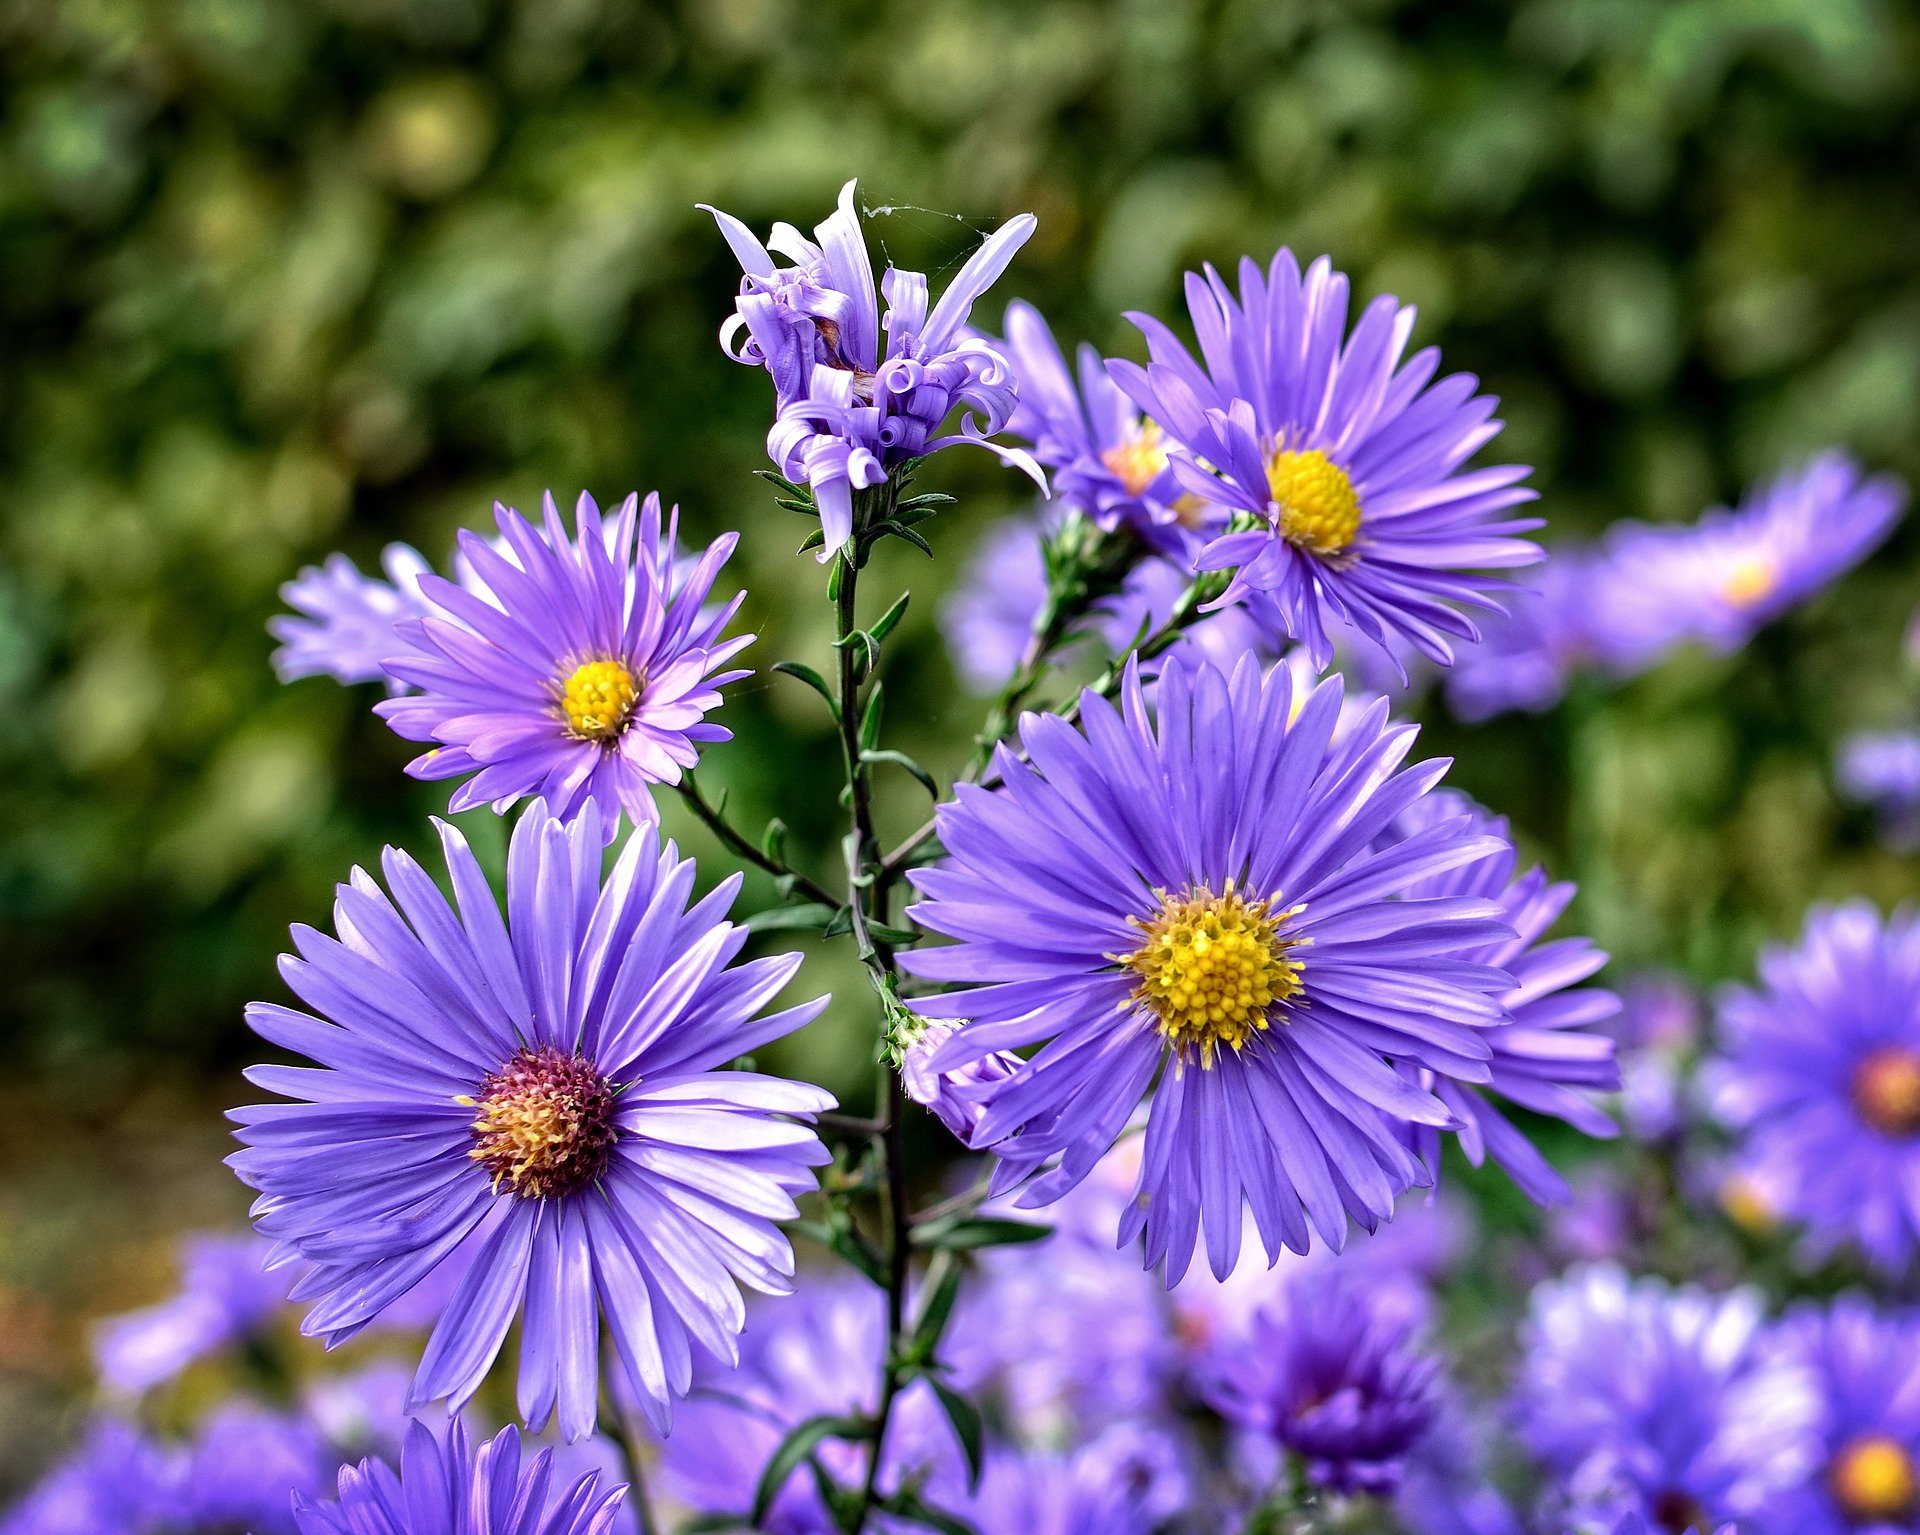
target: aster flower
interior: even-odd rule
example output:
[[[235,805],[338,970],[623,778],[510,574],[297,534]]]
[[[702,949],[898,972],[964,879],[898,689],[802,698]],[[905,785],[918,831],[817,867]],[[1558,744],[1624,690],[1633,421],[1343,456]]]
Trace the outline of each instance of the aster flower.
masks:
[[[1760,629],[1821,591],[1878,547],[1905,511],[1906,487],[1894,476],[1863,477],[1860,467],[1845,453],[1831,449],[1753,489],[1737,511],[1711,509],[1695,525],[1678,527],[1621,522],[1610,528],[1603,552],[1609,576],[1604,602],[1596,606],[1596,635],[1603,657],[1616,672],[1640,671],[1682,640],[1693,639],[1722,654],[1740,649]]]
[[[328,675],[345,684],[388,679],[383,662],[404,648],[395,626],[433,611],[419,589],[420,577],[431,572],[428,563],[409,545],[394,543],[383,552],[382,563],[387,579],[365,576],[345,553],[333,553],[321,567],[305,567],[295,580],[280,587],[281,598],[301,616],[279,615],[268,621],[268,632],[282,644],[271,657],[276,673],[283,683],[313,675]]]
[[[1920,1319],[1910,1312],[1881,1316],[1863,1296],[1843,1296],[1825,1308],[1803,1305],[1782,1323],[1776,1346],[1811,1377],[1818,1401],[1817,1458],[1799,1485],[1777,1493],[1753,1525],[1759,1535],[1844,1535],[1861,1528],[1911,1530],[1920,1511]]]
[[[260,1196],[253,1209],[259,1230],[314,1266],[292,1298],[315,1301],[302,1330],[336,1343],[351,1337],[447,1261],[466,1264],[414,1377],[412,1406],[443,1396],[462,1404],[483,1380],[516,1313],[522,1313],[519,1410],[536,1427],[557,1410],[563,1435],[578,1440],[594,1428],[602,1316],[639,1404],[662,1427],[690,1381],[693,1347],[730,1359],[744,1314],[735,1281],[776,1294],[790,1289],[791,1251],[778,1227],[828,1154],[803,1120],[834,1101],[814,1087],[720,1067],[816,1017],[826,999],[755,1018],[798,969],[798,954],[731,965],[747,934],[724,920],[738,876],[689,908],[694,868],[646,827],[630,838],[602,884],[602,838],[593,806],[565,827],[537,800],[516,823],[508,858],[505,921],[461,834],[439,826],[457,907],[410,856],[390,848],[382,860],[392,897],[360,870],[339,891],[336,940],[300,926],[281,972],[313,1014],[274,1004],[253,1004],[247,1018],[261,1037],[319,1062],[317,1068],[254,1067],[249,1080],[299,1102],[233,1110],[244,1149],[228,1160]]]
[[[1765,1357],[1760,1298],[1750,1289],[1715,1297],[1691,1287],[1675,1290],[1657,1279],[1631,1280],[1616,1266],[1601,1263],[1536,1288],[1523,1334],[1524,1353],[1515,1409],[1521,1436],[1559,1482],[1575,1512],[1640,1515],[1670,1533],[1754,1515],[1805,1472],[1814,1402],[1802,1375]]]
[[[1403,1291],[1359,1284],[1336,1270],[1298,1279],[1287,1294],[1285,1308],[1265,1310],[1256,1317],[1251,1338],[1215,1352],[1207,1364],[1205,1398],[1227,1421],[1304,1460],[1309,1480],[1339,1492],[1391,1495],[1398,1485],[1408,1456],[1432,1428],[1440,1398],[1440,1366],[1418,1341],[1424,1308],[1406,1306]]]
[[[978,1491],[963,1511],[981,1535],[1146,1535],[1179,1514],[1193,1512],[1192,1494],[1179,1448],[1167,1433],[1141,1424],[1118,1424],[1069,1453],[997,1447],[988,1454]]]
[[[1031,214],[1008,220],[971,255],[929,313],[926,276],[889,267],[877,286],[854,204],[854,181],[841,190],[838,207],[809,241],[789,224],[776,224],[767,246],[735,217],[708,207],[745,273],[735,311],[721,330],[722,345],[737,362],[766,369],[774,381],[777,417],[768,439],[769,456],[786,479],[811,486],[824,533],[823,563],[852,535],[853,491],[880,485],[898,466],[951,445],[974,442],[1029,473],[1045,492],[1045,478],[1027,453],[987,441],[1008,424],[1017,390],[1006,359],[990,342],[965,330],[972,306],[1000,275],[1036,227]],[[965,413],[956,434],[936,435],[955,408]],[[777,267],[768,246],[794,264]]]
[[[1138,1185],[1120,1228],[1123,1242],[1145,1230],[1145,1260],[1179,1281],[1203,1225],[1215,1275],[1230,1273],[1240,1256],[1244,1199],[1270,1259],[1285,1245],[1304,1252],[1312,1229],[1338,1248],[1350,1214],[1369,1230],[1390,1215],[1396,1194],[1427,1175],[1394,1133],[1399,1122],[1451,1123],[1440,1100],[1394,1073],[1389,1057],[1484,1081],[1505,973],[1464,955],[1509,935],[1493,902],[1475,898],[1399,899],[1407,885],[1495,850],[1496,842],[1447,824],[1382,850],[1370,846],[1389,822],[1436,783],[1444,762],[1396,771],[1417,730],[1387,725],[1383,703],[1332,744],[1344,692],[1336,678],[1302,699],[1285,667],[1266,676],[1248,659],[1232,675],[1172,657],[1158,682],[1158,728],[1149,719],[1137,666],[1125,673],[1122,711],[1090,692],[1082,696],[1080,729],[1053,715],[1021,720],[1027,762],[1001,748],[1002,790],[968,789],[937,813],[948,861],[910,875],[924,899],[911,910],[921,926],[960,941],[904,957],[913,974],[963,987],[914,1002],[925,1017],[968,1020],[934,1055],[934,1069],[951,1070],[997,1051],[1043,1047],[994,1093],[972,1141],[999,1157],[993,1189],[1002,1193],[1059,1158],[1020,1198],[1030,1208],[1056,1199],[1088,1175],[1156,1080]]]
[[[1585,938],[1542,939],[1576,894],[1572,883],[1552,883],[1539,866],[1518,876],[1507,823],[1454,791],[1441,790],[1408,807],[1390,835],[1413,834],[1440,823],[1466,824],[1491,839],[1492,850],[1480,859],[1420,880],[1407,893],[1427,897],[1480,897],[1497,903],[1513,935],[1466,956],[1511,974],[1515,987],[1500,998],[1510,1020],[1483,1034],[1491,1055],[1484,1085],[1451,1081],[1440,1070],[1403,1067],[1440,1098],[1455,1117],[1450,1125],[1470,1163],[1478,1167],[1489,1154],[1537,1204],[1561,1203],[1569,1197],[1567,1184],[1534,1147],[1488,1100],[1491,1093],[1538,1114],[1559,1118],[1593,1137],[1613,1138],[1619,1128],[1592,1100],[1621,1086],[1613,1039],[1593,1029],[1620,1011],[1619,997],[1599,988],[1570,989],[1599,971],[1608,958]],[[1405,1131],[1431,1171],[1438,1174],[1440,1127],[1409,1123]]]
[[[1252,530],[1224,532],[1200,552],[1198,569],[1236,571],[1221,602],[1249,599],[1279,630],[1307,645],[1321,668],[1331,659],[1328,620],[1345,619],[1374,641],[1404,640],[1443,666],[1453,659],[1448,637],[1475,639],[1478,631],[1456,606],[1493,607],[1487,592],[1505,584],[1463,572],[1524,566],[1541,558],[1537,547],[1512,536],[1540,525],[1538,520],[1492,520],[1536,494],[1518,484],[1528,471],[1512,465],[1461,472],[1461,466],[1499,430],[1491,397],[1473,395],[1476,380],[1460,373],[1427,388],[1438,366],[1438,350],[1428,348],[1402,363],[1415,312],[1384,296],[1372,302],[1347,337],[1348,279],[1321,257],[1302,275],[1291,251],[1281,249],[1267,273],[1243,259],[1238,300],[1213,268],[1187,278],[1186,293],[1204,362],[1197,362],[1167,326],[1147,314],[1128,315],[1147,337],[1151,363],[1109,362],[1114,381],[1175,441],[1174,473],[1188,492],[1253,518]]]
[[[995,1053],[948,1072],[936,1071],[932,1061],[941,1044],[959,1027],[955,1022],[929,1022],[920,1038],[906,1051],[901,1063],[902,1082],[908,1097],[928,1110],[963,1143],[969,1139],[995,1086],[1011,1075],[1020,1065],[1019,1058],[1008,1052]]]
[[[785,1434],[813,1415],[871,1414],[888,1337],[884,1294],[871,1285],[839,1276],[809,1276],[792,1299],[751,1312],[735,1368],[703,1370],[683,1407],[679,1430],[661,1449],[663,1484],[670,1497],[705,1516],[748,1517],[762,1471]],[[927,1384],[915,1381],[898,1399],[889,1427],[879,1488],[888,1495],[911,1476],[942,1503],[961,1493],[967,1478],[960,1448]],[[806,1469],[798,1467],[772,1503],[760,1528],[769,1535],[832,1535],[838,1528]],[[825,1468],[845,1485],[858,1485],[865,1475],[866,1447],[828,1440],[816,1452]]]
[[[265,1265],[273,1246],[254,1236],[201,1233],[184,1239],[182,1284],[179,1294],[154,1305],[107,1320],[97,1330],[94,1353],[102,1382],[112,1390],[136,1395],[173,1378],[189,1364],[261,1329],[283,1305],[293,1274],[269,1271]]]
[[[1883,839],[1894,851],[1911,852],[1920,848],[1920,732],[1904,730],[1854,734],[1842,743],[1835,771],[1841,791],[1851,800],[1871,808],[1878,818]]]
[[[623,810],[638,824],[657,819],[650,784],[673,783],[698,760],[697,744],[730,740],[731,732],[702,718],[720,703],[719,686],[748,674],[744,671],[715,672],[753,637],[720,638],[741,598],[707,613],[700,608],[738,535],[724,534],[683,578],[674,576],[678,511],[663,529],[659,497],[627,498],[608,530],[590,496],[581,495],[576,512],[577,540],[568,538],[550,495],[544,499],[542,531],[509,508],[495,508],[503,549],[463,531],[460,551],[491,599],[433,575],[422,576],[421,588],[436,612],[398,627],[409,653],[392,659],[388,675],[422,690],[375,706],[399,736],[438,744],[407,767],[413,777],[436,780],[473,774],[451,797],[454,812],[490,803],[500,812],[522,797],[541,795],[563,821],[593,802],[610,840]]]
[[[1151,545],[1170,554],[1190,554],[1191,531],[1200,525],[1202,506],[1186,494],[1171,469],[1167,442],[1159,424],[1143,417],[1108,375],[1104,361],[1089,344],[1080,346],[1075,377],[1042,315],[1030,305],[1017,300],[1007,308],[1002,349],[1014,372],[1020,394],[1007,431],[1033,444],[1033,457],[1053,472],[1053,493],[1057,502],[1079,510],[1109,531],[1123,523]]]
[[[1650,972],[1633,978],[1622,989],[1623,1010],[1609,1027],[1619,1046],[1622,1081],[1621,1110],[1630,1134],[1646,1142],[1672,1136],[1684,1126],[1686,1070],[1698,1044],[1701,1025],[1701,1001],[1693,986],[1679,975]]]
[[[553,1492],[553,1450],[544,1450],[523,1466],[519,1433],[512,1425],[475,1447],[463,1422],[456,1418],[441,1438],[416,1421],[408,1431],[398,1476],[382,1461],[369,1460],[340,1472],[337,1501],[321,1503],[303,1497],[295,1502],[300,1535],[607,1535],[625,1493],[624,1485],[603,1491],[594,1473]]]
[[[159,1530],[177,1509],[179,1473],[177,1460],[127,1423],[112,1418],[95,1421],[78,1448],[59,1463],[0,1522],[0,1535],[142,1535]]]
[[[1908,1191],[1920,1186],[1920,913],[1903,908],[1885,922],[1868,902],[1813,907],[1797,948],[1770,947],[1759,959],[1760,990],[1733,988],[1720,1000],[1721,1055],[1705,1073],[1713,1107],[1742,1137],[1741,1157],[1777,1193],[1783,1215],[1806,1222],[1813,1246],[1822,1253],[1852,1239],[1878,1267],[1897,1275],[1913,1261],[1920,1216]]]
[[[1592,653],[1591,629],[1595,583],[1605,578],[1597,563],[1583,548],[1561,546],[1550,551],[1545,563],[1531,572],[1525,588],[1507,595],[1504,613],[1494,612],[1482,621],[1479,642],[1460,649],[1445,682],[1447,700],[1455,717],[1475,724],[1513,710],[1537,714],[1553,707],[1564,694],[1571,674]]]

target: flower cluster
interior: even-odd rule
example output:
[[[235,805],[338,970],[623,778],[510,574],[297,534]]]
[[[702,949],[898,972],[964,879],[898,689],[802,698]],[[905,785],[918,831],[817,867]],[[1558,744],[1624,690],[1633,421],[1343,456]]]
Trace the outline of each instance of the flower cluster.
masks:
[[[425,751],[407,771],[457,785],[449,809],[515,815],[504,839],[440,821],[434,868],[397,846],[338,886],[330,932],[297,923],[279,971],[293,1000],[254,1003],[247,1022],[282,1058],[246,1073],[274,1101],[231,1110],[256,1234],[195,1239],[176,1295],[97,1329],[103,1403],[82,1441],[0,1525],[2,1535],[634,1535],[658,1517],[783,1534],[1172,1535],[1395,1523],[1419,1535],[1561,1535],[1565,1529],[1799,1535],[1920,1529],[1920,1319],[1856,1289],[1769,1320],[1756,1290],[1727,1285],[1745,1249],[1908,1277],[1920,1245],[1920,915],[1852,902],[1812,910],[1801,944],[1762,955],[1759,988],[1723,992],[1716,1052],[1693,1091],[1694,985],[1644,976],[1621,998],[1591,982],[1608,956],[1562,926],[1576,888],[1522,862],[1510,822],[1456,791],[1374,684],[1439,667],[1462,719],[1551,706],[1581,664],[1627,674],[1690,639],[1727,653],[1872,552],[1900,514],[1904,492],[1831,452],[1688,530],[1620,524],[1595,546],[1561,549],[1527,590],[1499,575],[1537,561],[1525,468],[1471,463],[1499,431],[1492,399],[1409,343],[1414,312],[1382,296],[1348,325],[1350,282],[1324,258],[1188,276],[1195,352],[1146,314],[1147,365],[1064,353],[1037,309],[1015,300],[996,340],[969,319],[1035,228],[1020,215],[984,239],[935,303],[920,273],[873,270],[850,182],[814,239],[713,213],[744,274],[722,345],[773,378],[778,502],[820,519],[833,648],[772,668],[810,690],[840,765],[804,824],[838,827],[834,869],[776,819],[752,835],[693,779],[745,637],[713,592],[738,534],[688,554],[659,498],[495,514],[493,537],[462,533],[449,580],[396,544],[375,580],[338,555],[286,587],[279,672],[387,685],[376,713]],[[908,603],[858,591],[876,537],[915,532],[949,497],[900,494],[927,455],[971,441],[1048,484],[1057,507],[988,532],[942,614],[958,667],[996,705],[949,785],[886,735],[881,677]],[[832,1001],[779,1002],[807,961],[776,935],[846,938],[879,1070],[875,1094],[841,1112],[798,1034]],[[1905,736],[1851,746],[1841,778],[1896,829],[1912,818],[1919,777]],[[662,831],[662,789],[741,866],[715,879]],[[1520,1325],[1452,1311],[1465,1273],[1531,1308]],[[1543,1234],[1477,1171],[1490,1158],[1531,1202],[1569,1207]],[[888,848],[896,788],[934,797],[923,829]],[[1566,1177],[1563,1154],[1618,1135],[1626,1150]],[[1627,1266],[1714,1275],[1713,1286],[1631,1277]],[[803,763],[778,764],[781,793],[819,787]],[[355,1350],[326,1370],[295,1334]]]

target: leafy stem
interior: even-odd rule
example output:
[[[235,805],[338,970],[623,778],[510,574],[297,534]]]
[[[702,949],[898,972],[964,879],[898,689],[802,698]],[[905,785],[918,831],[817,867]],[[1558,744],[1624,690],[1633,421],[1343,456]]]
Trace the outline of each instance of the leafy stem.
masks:
[[[687,771],[677,787],[683,801],[697,818],[711,830],[718,840],[737,856],[774,877],[784,898],[797,894],[808,901],[831,907],[839,903],[824,887],[795,870],[778,854],[779,838],[770,835],[768,848],[756,845],[726,819],[724,797],[718,806],[707,800],[692,771]]]

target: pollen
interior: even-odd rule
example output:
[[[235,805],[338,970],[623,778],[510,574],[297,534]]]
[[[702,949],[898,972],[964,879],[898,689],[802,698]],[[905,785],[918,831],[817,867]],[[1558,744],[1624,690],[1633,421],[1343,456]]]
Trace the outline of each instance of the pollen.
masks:
[[[569,733],[583,740],[606,743],[618,737],[627,727],[640,690],[633,673],[620,661],[605,659],[582,663],[567,677],[562,687],[561,706]]]
[[[489,1173],[494,1192],[541,1199],[559,1198],[593,1185],[605,1170],[616,1139],[616,1091],[590,1060],[549,1046],[520,1048],[499,1070],[486,1077],[476,1095],[455,1100],[478,1111],[470,1126],[475,1143],[467,1155]]]
[[[1920,1051],[1904,1046],[1884,1046],[1867,1053],[1855,1070],[1851,1083],[1854,1106],[1869,1125],[1887,1136],[1904,1139],[1920,1133]]]
[[[1136,497],[1143,495],[1165,469],[1169,460],[1161,427],[1150,419],[1143,419],[1122,443],[1104,451],[1101,456],[1102,463],[1118,478],[1128,495]]]
[[[1773,593],[1779,581],[1778,567],[1772,559],[1762,554],[1746,554],[1731,563],[1721,584],[1721,597],[1737,609],[1747,609],[1763,601]]]
[[[1278,448],[1267,463],[1268,488],[1277,513],[1277,528],[1281,536],[1297,547],[1322,557],[1344,553],[1355,542],[1361,522],[1361,505],[1348,473],[1318,449],[1298,450]]]
[[[1854,1439],[1832,1460],[1827,1477],[1834,1497],[1851,1519],[1861,1522],[1903,1521],[1914,1511],[1920,1487],[1913,1458],[1905,1447],[1889,1436],[1872,1434]]]
[[[1209,1069],[1222,1045],[1239,1052],[1256,1033],[1269,1029],[1274,1008],[1300,991],[1302,966],[1288,954],[1303,941],[1283,935],[1284,924],[1304,908],[1274,912],[1270,900],[1248,900],[1229,883],[1220,895],[1204,884],[1170,895],[1160,890],[1161,910],[1150,920],[1128,919],[1142,932],[1142,943],[1130,954],[1112,956],[1139,979],[1128,1001],[1153,1013],[1160,1032],[1182,1062],[1197,1054],[1203,1069]]]

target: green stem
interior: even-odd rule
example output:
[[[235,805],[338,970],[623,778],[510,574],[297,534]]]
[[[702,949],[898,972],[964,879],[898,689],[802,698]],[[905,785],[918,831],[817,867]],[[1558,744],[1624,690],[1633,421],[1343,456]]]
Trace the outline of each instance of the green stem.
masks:
[[[722,808],[714,806],[707,801],[692,772],[686,772],[677,786],[678,791],[692,813],[711,830],[719,841],[737,856],[787,884],[787,888],[804,896],[807,900],[831,907],[839,905],[838,900],[823,887],[756,845],[727,821]]]

